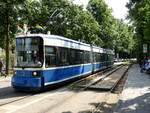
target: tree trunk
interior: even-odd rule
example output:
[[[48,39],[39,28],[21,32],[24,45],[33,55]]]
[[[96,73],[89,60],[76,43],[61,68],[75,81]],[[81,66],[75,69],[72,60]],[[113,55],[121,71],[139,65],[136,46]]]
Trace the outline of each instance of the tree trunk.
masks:
[[[9,49],[10,43],[9,30],[9,26],[10,28],[9,23],[9,16],[7,11],[6,18],[6,41],[5,39],[6,43],[6,51],[5,49],[6,55],[6,75],[10,74],[9,73],[9,64],[10,60]]]

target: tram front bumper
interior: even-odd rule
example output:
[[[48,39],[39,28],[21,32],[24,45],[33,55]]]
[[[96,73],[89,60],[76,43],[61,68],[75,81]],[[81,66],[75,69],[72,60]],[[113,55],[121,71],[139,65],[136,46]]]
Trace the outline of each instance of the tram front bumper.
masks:
[[[41,77],[25,77],[13,76],[11,82],[12,86],[16,89],[24,90],[28,89],[26,90],[31,89],[31,90],[34,89],[32,90],[36,89],[40,89],[42,86],[42,82]]]

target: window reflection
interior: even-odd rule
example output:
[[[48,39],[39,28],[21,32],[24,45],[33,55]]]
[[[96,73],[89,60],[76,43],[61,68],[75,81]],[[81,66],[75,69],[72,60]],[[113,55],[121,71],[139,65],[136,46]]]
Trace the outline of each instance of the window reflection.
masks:
[[[27,37],[25,38],[17,38],[16,40],[16,44],[17,60],[17,66],[20,67],[41,67],[43,63],[43,49],[42,42],[43,42],[41,38],[40,37],[36,37],[32,38]]]

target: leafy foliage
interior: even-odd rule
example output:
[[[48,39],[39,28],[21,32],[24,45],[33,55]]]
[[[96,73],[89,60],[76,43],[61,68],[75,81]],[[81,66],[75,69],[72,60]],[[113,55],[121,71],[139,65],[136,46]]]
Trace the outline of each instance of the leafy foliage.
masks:
[[[0,43],[2,48],[5,48],[6,54],[5,53],[6,57],[6,74],[9,74],[10,58],[10,43],[14,42],[13,41],[13,39],[17,30],[17,25],[18,15],[18,11],[16,7],[24,2],[24,0],[1,0],[0,3],[0,12],[1,10],[0,15],[1,15],[0,18],[0,29],[1,27],[0,31],[1,35],[0,38],[1,43]],[[13,47],[12,45],[14,44],[11,44],[11,48]]]
[[[129,13],[128,17],[131,21],[132,22],[134,27],[135,27],[135,31],[136,35],[135,36],[137,40],[137,46],[136,46],[138,51],[139,51],[138,53],[140,58],[144,57],[143,56],[143,51],[142,53],[143,48],[143,44],[147,43],[150,47],[150,28],[149,30],[150,26],[150,1],[148,0],[130,0],[130,1],[127,5],[127,6],[129,9]]]
[[[83,10],[82,6],[78,6],[66,0],[53,0],[49,1],[49,0],[36,1],[32,1],[28,0],[25,4],[23,4],[20,10],[21,18],[20,16],[20,21],[21,25],[27,24],[29,29],[29,30],[33,29],[37,26],[41,26],[41,28],[45,30],[45,32],[49,31],[52,33],[50,34],[60,35],[77,40],[78,40],[92,44],[102,44],[102,42],[100,38],[98,36],[100,27],[98,23],[94,18],[90,12]],[[22,26],[21,26],[22,28],[24,27]]]
[[[9,31],[10,39],[13,40],[13,37],[18,33],[22,32],[26,33],[25,25],[27,26],[27,30],[32,32],[42,32],[46,33],[48,30],[52,34],[64,36],[72,39],[77,40],[91,44],[107,48],[113,49],[117,52],[122,52],[129,53],[134,47],[135,43],[133,39],[133,28],[119,20],[115,19],[112,15],[112,11],[108,7],[104,0],[90,0],[88,4],[87,9],[85,9],[81,6],[75,5],[69,0],[6,0],[1,0],[0,5],[0,33],[2,34],[0,37],[0,47],[4,48],[4,39],[7,33],[6,24],[10,26]],[[148,28],[147,30],[149,24],[145,24],[148,25],[144,29],[144,33],[146,37],[149,33]],[[150,19],[146,17],[147,21]],[[149,9],[145,8],[144,11]],[[144,20],[146,18],[143,15]],[[146,13],[148,16],[150,15]],[[10,19],[7,21],[5,20]],[[139,24],[141,23],[136,23]]]
[[[7,33],[8,31],[10,36],[10,38],[9,36],[11,42],[13,42],[12,39],[13,41],[12,37],[13,39],[17,30],[18,15],[18,11],[16,7],[23,3],[25,1],[23,0],[1,0],[0,5],[0,16],[1,14],[0,19],[0,35],[1,33],[0,40],[0,44],[3,49],[5,47],[5,43],[4,41],[6,40],[4,40]],[[5,30],[7,29],[7,26],[9,26],[9,31]]]
[[[91,13],[99,24],[101,29],[98,31],[100,31],[100,35],[99,35],[104,43],[104,47],[109,48],[114,48],[116,52],[123,52],[128,53],[133,49],[135,42],[134,44],[133,35],[133,29],[132,27],[127,25],[128,24],[123,23],[123,21],[115,19],[112,15],[111,13],[111,9],[109,9],[107,5],[104,1],[105,0],[90,0],[87,8]]]
[[[106,44],[103,46],[111,48],[113,46],[110,42],[113,40],[112,33],[112,29],[110,29],[114,26],[112,25],[113,23],[113,18],[111,14],[111,11],[103,0],[90,0],[87,8],[91,13],[99,24],[101,26],[100,33],[99,35],[104,42]]]

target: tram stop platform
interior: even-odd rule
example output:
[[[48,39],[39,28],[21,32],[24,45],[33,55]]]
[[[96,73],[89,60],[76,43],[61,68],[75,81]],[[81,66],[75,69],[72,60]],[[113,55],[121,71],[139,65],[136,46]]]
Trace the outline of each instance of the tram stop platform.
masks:
[[[140,69],[139,65],[135,64],[129,69],[128,76],[127,80],[125,84],[124,89],[121,95],[120,96],[118,103],[115,109],[114,108],[114,113],[150,113],[150,74],[142,73],[140,73]]]

